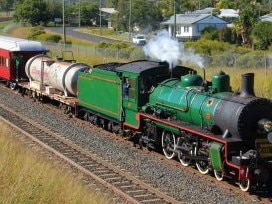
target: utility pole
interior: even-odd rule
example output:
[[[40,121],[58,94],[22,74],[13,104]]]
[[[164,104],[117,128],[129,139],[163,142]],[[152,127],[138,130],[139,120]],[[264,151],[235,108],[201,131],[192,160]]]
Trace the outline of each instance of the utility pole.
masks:
[[[78,24],[79,22],[79,27],[81,27],[81,0],[79,0],[79,21]]]
[[[64,46],[66,46],[66,35],[65,20],[65,0],[63,0],[63,36]]]
[[[177,29],[176,22],[176,0],[174,0],[174,32],[173,35],[175,39],[176,37],[176,27]]]
[[[102,35],[101,24],[102,26],[101,20],[102,22],[102,15],[101,10],[102,4],[102,0],[100,0],[99,12],[100,22],[100,35]]]
[[[132,10],[132,0],[130,0],[129,11],[129,41],[131,38],[131,24]]]

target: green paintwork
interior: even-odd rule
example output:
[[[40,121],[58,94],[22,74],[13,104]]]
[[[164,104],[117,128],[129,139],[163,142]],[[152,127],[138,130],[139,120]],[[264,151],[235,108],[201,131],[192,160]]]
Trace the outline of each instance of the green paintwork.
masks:
[[[219,103],[220,99],[210,97],[207,93],[203,93],[199,92],[198,87],[183,88],[179,86],[179,80],[174,79],[163,82],[151,95],[149,105],[158,107],[164,110],[173,118],[192,123],[197,125],[206,124],[213,124],[213,113],[216,106]]]
[[[116,120],[131,128],[138,129],[140,128],[139,111],[145,105],[149,102],[149,97],[155,87],[162,82],[171,76],[180,77],[193,71],[189,68],[177,66],[175,69],[169,70],[168,64],[159,62],[144,60],[137,61],[126,63],[112,63],[109,69],[107,68],[108,64],[95,66],[89,73],[80,73],[78,81],[79,105],[82,108],[98,113],[101,117],[105,117]],[[127,97],[123,96],[123,84],[125,81],[129,81],[128,95]]]
[[[221,71],[217,74],[215,74],[212,78],[212,90],[215,92],[227,92],[231,91],[230,84],[230,79],[229,75],[226,74],[222,71]]]
[[[122,93],[121,84],[121,79],[117,76],[115,72],[97,69],[93,68],[91,73],[80,73],[78,81],[79,103],[80,106],[97,112],[121,122]]]
[[[216,142],[212,142],[211,145],[209,155],[210,153],[210,157],[211,163],[214,169],[218,171],[222,171],[223,170],[222,163],[222,158],[221,151],[223,144]]]
[[[182,87],[197,86],[201,86],[203,82],[203,80],[201,76],[197,74],[188,74],[186,75],[181,77],[180,86]]]
[[[123,108],[125,115],[125,125],[137,129],[140,127],[140,123],[138,115],[140,108],[148,102],[149,98],[150,90],[152,86],[157,86],[157,84],[168,78],[170,74],[168,66],[164,65],[161,65],[157,62],[153,62],[142,60],[144,61],[136,61],[126,65],[121,66],[116,70],[121,74],[123,79],[127,77],[130,84],[128,98],[123,98]]]

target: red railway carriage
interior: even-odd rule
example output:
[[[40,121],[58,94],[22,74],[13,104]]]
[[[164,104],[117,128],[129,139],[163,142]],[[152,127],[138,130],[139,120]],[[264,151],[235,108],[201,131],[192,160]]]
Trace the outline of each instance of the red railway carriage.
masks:
[[[47,51],[40,42],[17,38],[4,36],[0,36],[0,79],[7,81],[8,83],[15,82],[21,79],[27,79],[24,69],[26,61],[35,55],[39,54],[47,52]]]

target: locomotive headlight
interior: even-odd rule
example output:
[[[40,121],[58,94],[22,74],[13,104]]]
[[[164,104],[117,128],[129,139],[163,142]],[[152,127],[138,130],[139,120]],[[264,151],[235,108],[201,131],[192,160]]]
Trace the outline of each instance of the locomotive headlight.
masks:
[[[267,132],[271,132],[272,130],[272,121],[266,121],[264,124],[264,128]]]
[[[263,119],[259,121],[258,124],[260,129],[266,132],[272,132],[272,121],[265,119]]]

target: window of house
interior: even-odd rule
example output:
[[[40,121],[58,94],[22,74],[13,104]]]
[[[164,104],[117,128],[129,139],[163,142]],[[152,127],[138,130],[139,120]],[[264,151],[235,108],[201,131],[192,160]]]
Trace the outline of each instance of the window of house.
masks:
[[[184,33],[188,33],[189,31],[189,26],[184,26]]]

